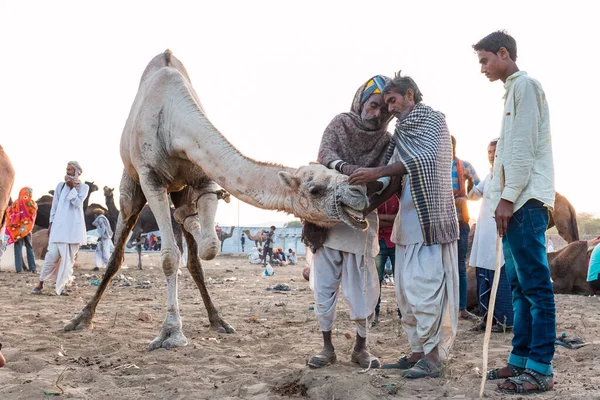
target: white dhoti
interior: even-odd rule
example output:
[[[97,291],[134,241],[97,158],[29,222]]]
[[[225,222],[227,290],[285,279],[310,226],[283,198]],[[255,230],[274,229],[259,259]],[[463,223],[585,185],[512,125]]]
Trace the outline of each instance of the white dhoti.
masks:
[[[95,254],[95,263],[96,267],[101,268],[106,268],[108,263],[113,246],[111,239],[99,239],[97,243]]]
[[[40,274],[40,281],[55,280],[56,282],[56,292],[59,296],[61,294],[65,285],[72,279],[73,267],[75,261],[75,257],[81,245],[58,242],[53,242],[48,245],[48,250],[46,254]]]
[[[395,265],[396,294],[399,308],[402,314],[402,324],[407,335],[412,352],[423,352],[427,355],[436,345],[443,360],[448,355],[457,332],[459,300],[457,242],[440,245],[424,246],[422,242],[417,244],[396,246]]]
[[[365,256],[332,249],[324,246],[313,254],[315,311],[316,316],[322,331],[331,331],[335,318],[340,285],[341,283],[342,292],[348,303],[350,312],[350,319],[357,323],[357,332],[362,337],[366,337],[367,333],[366,326],[366,320],[372,318],[380,293],[379,280],[374,257],[369,257],[366,269],[365,266]]]

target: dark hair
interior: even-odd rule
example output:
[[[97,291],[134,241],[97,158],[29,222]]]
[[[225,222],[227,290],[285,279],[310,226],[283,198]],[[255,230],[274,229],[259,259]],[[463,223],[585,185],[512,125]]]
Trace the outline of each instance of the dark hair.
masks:
[[[492,33],[488,35],[472,46],[475,51],[484,50],[496,54],[504,47],[508,52],[510,57],[513,61],[517,61],[517,47],[516,40],[505,31],[501,30]]]
[[[405,76],[401,76],[401,70],[395,76],[393,80],[387,82],[383,90],[384,95],[389,93],[393,91],[400,94],[400,95],[405,96],[409,88],[413,91],[415,104],[422,102],[422,94],[417,85],[411,77]]]
[[[277,228],[274,226],[270,226],[270,230],[271,229],[275,230]]]
[[[492,139],[489,144],[488,146],[497,146],[497,144],[499,140],[499,138],[494,138],[496,139]]]

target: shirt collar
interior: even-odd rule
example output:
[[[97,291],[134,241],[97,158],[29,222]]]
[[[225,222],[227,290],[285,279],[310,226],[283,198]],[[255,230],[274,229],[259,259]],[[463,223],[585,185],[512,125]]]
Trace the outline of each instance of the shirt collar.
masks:
[[[511,75],[507,78],[505,84],[504,82],[505,94],[503,98],[506,98],[508,92],[514,83],[517,77],[528,74],[524,71],[517,71]]]

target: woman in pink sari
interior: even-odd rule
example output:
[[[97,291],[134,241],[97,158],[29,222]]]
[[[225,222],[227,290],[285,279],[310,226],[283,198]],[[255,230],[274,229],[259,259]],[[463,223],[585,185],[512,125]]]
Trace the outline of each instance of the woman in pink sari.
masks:
[[[31,232],[35,223],[38,207],[36,203],[32,198],[32,188],[25,187],[20,190],[18,199],[14,201],[7,211],[6,233],[7,237],[7,245],[14,243],[15,265],[16,272],[19,273],[23,270],[22,246],[25,245],[27,253],[27,263],[29,267],[29,271],[33,273],[36,272],[35,258],[31,242]]]

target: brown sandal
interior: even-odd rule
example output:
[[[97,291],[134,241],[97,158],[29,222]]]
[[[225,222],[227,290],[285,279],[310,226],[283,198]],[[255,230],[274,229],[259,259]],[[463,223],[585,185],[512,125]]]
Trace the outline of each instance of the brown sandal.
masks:
[[[380,368],[380,363],[379,359],[374,356],[365,349],[362,349],[359,353],[353,350],[351,358],[351,362],[357,363],[363,368]]]
[[[320,352],[312,357],[308,362],[307,365],[312,368],[320,368],[336,363],[337,357],[334,351],[332,352],[324,349]]]

